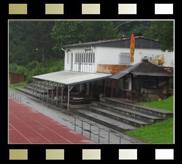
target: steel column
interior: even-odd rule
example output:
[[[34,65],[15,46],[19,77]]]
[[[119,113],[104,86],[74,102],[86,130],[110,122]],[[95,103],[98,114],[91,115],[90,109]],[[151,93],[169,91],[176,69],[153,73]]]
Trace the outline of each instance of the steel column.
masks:
[[[111,96],[113,99],[113,86],[114,80],[112,78],[111,87]]]
[[[63,92],[63,91],[65,87],[64,85],[61,85],[61,108],[62,110],[63,99],[63,95],[64,97]]]
[[[51,99],[51,105],[53,101],[53,83],[51,84],[52,88],[52,92]]]
[[[56,105],[57,107],[58,97],[58,85],[57,83],[56,90]]]
[[[48,84],[46,85],[47,89],[47,102],[48,104],[49,92],[49,85]]]
[[[68,94],[67,107],[67,114],[71,113],[70,112],[70,106],[69,108],[70,104],[70,92],[74,86],[69,86],[68,84]]]
[[[44,102],[45,95],[44,90],[45,92],[45,81],[43,81],[43,100]]]

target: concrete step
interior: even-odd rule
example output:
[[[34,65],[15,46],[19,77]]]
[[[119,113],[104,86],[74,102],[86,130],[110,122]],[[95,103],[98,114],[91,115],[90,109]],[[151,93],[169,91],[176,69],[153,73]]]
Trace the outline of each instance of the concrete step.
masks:
[[[23,87],[31,90],[33,90],[33,88],[30,84],[29,86],[25,86]]]
[[[121,107],[127,108],[138,112],[144,113],[146,114],[155,116],[160,117],[164,119],[167,119],[173,117],[173,113],[171,112],[165,111],[167,110],[160,109],[149,107],[144,106],[136,104],[128,103],[121,100],[119,100],[112,98],[102,98],[102,100],[101,101],[106,103]]]
[[[15,89],[21,92],[30,96],[34,96],[35,98],[35,95],[33,95],[33,91],[27,88],[19,88]],[[38,97],[38,96],[37,95],[37,97]]]
[[[97,104],[96,102],[97,107],[103,109],[107,109],[104,111],[110,111],[116,113],[120,115],[122,115],[126,117],[129,117],[134,119],[139,120],[150,123],[154,123],[164,120],[164,119],[160,117],[147,114],[136,111],[126,108],[113,105],[111,105],[107,103],[98,102]]]
[[[44,94],[42,93],[46,94],[47,92],[47,90],[43,88],[39,87],[35,88],[31,85],[23,87],[31,90],[32,90],[32,93],[34,89],[38,92]]]
[[[103,125],[120,132],[123,132],[127,130],[135,129],[136,127],[130,125],[117,120],[115,120],[99,114],[85,109],[71,109],[70,111],[75,114],[83,117],[98,123]]]
[[[34,83],[30,83],[29,86],[36,89],[47,90],[51,90],[56,88],[56,85],[51,85],[42,83],[38,83],[32,82]]]
[[[105,116],[109,118],[113,118],[111,119],[117,120],[130,125],[137,127],[141,127],[146,125],[153,124],[148,122],[147,122],[135,119],[136,118],[132,118],[127,116],[121,115],[117,113],[103,109],[94,107],[93,108],[92,106],[87,109],[93,112],[96,113],[97,113],[101,115]]]

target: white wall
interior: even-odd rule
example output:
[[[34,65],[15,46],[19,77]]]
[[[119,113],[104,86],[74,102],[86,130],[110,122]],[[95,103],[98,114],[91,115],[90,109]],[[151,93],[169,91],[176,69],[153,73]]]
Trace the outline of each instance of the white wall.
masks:
[[[118,64],[118,60],[120,52],[121,53],[130,53],[130,49],[128,48],[115,48],[101,47],[97,47],[96,50],[97,54],[96,55],[96,64]],[[159,56],[159,60],[162,56],[163,53],[164,55],[164,66],[170,66],[171,61],[174,59],[174,53],[172,52],[162,52],[162,51],[158,49],[159,50],[153,49],[135,49],[134,56],[134,62],[131,64],[133,65],[141,61],[141,59],[145,56],[152,57],[152,54],[154,58],[157,54]]]
[[[95,53],[95,63],[93,64],[81,63],[81,72],[88,72],[95,73],[97,69],[97,64],[104,64],[117,65],[119,60],[119,57],[120,53],[130,53],[130,49],[128,48],[123,48],[99,47],[95,47],[97,48],[93,48]],[[159,60],[162,56],[163,53],[164,55],[164,62],[163,66],[170,66],[171,61],[174,60],[174,52],[162,52],[161,50],[151,49],[135,49],[134,58],[134,62],[131,64],[133,65],[141,61],[141,59],[145,56],[152,57],[153,55],[154,59],[157,54],[159,56]],[[75,59],[75,53],[78,52],[84,52],[83,49],[84,48],[73,48],[75,49],[71,49],[71,51],[67,53],[65,51],[65,58],[64,69],[66,70],[70,70],[71,66],[70,67],[71,61],[71,53],[73,53],[73,62]],[[74,62],[73,63],[73,71],[78,71],[78,64]],[[69,63],[68,65],[67,59],[67,55],[69,55]]]
[[[166,67],[170,66],[171,61],[174,60],[174,52],[166,52],[168,51],[163,52],[160,50],[152,49],[154,50],[148,49],[135,49],[134,59],[134,63],[132,64],[135,64],[141,61],[141,59],[145,56],[152,57],[153,55],[154,59],[156,55],[160,57],[158,58],[161,59],[163,53],[164,57],[164,62],[163,66],[168,66]]]
[[[121,48],[116,48],[100,47],[96,47],[96,64],[118,64],[118,55],[120,54],[121,50]]]

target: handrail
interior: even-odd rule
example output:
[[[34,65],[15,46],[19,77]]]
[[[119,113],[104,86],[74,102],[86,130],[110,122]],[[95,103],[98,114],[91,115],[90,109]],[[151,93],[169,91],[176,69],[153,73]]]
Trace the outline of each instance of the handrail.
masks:
[[[109,144],[112,143],[111,140],[111,135],[113,135],[119,138],[119,139],[118,143],[121,144],[122,139],[121,139],[122,137],[120,135],[112,133],[113,132],[108,131],[103,128],[101,128],[97,125],[92,123],[90,123],[84,120],[80,119],[76,118],[78,117],[73,117],[74,119],[74,131],[78,132],[77,127],[81,129],[81,130],[80,134],[84,135],[83,131],[88,131],[89,134],[86,135],[90,138],[88,139],[93,139],[92,136],[93,135],[98,135],[97,143],[100,143],[101,142],[101,138],[104,138],[101,135],[101,130],[103,130],[103,131],[108,133],[107,139],[107,143]],[[98,129],[98,133],[93,134],[95,133],[92,131],[92,127],[97,127]],[[84,128],[84,122],[88,124],[87,125],[90,127],[88,129]],[[78,122],[78,119],[81,123],[81,127],[80,124]]]
[[[9,88],[9,97],[10,97],[20,102],[21,102],[21,94],[17,91],[13,89]]]

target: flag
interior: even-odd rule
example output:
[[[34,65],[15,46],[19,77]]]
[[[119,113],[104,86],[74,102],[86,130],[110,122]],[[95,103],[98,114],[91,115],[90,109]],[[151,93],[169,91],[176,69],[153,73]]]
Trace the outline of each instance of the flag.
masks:
[[[135,39],[133,34],[131,35],[130,46],[130,63],[133,63],[134,61],[134,53],[135,43]]]
[[[161,63],[162,65],[164,62],[164,54],[162,54]]]
[[[158,65],[158,56],[156,54],[155,60],[155,64]]]

